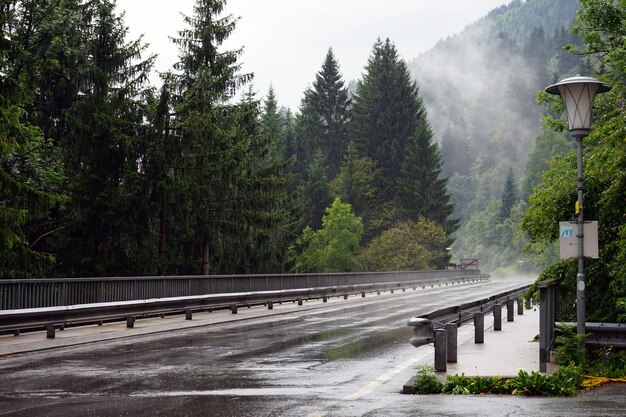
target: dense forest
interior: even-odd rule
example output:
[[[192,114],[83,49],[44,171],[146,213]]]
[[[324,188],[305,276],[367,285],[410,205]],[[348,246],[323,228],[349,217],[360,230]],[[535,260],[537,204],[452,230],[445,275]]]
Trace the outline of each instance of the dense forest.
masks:
[[[479,257],[482,269],[500,273],[546,269],[541,277],[567,278],[574,262],[556,260],[557,223],[574,217],[573,143],[563,126],[561,105],[537,92],[552,82],[577,73],[604,78],[615,87],[599,100],[594,133],[588,138],[591,215],[601,223],[601,259],[590,262],[590,280],[620,305],[624,305],[626,234],[623,204],[625,191],[623,22],[626,18],[624,4],[610,0],[517,0],[499,8],[409,62],[402,59],[391,39],[375,39],[361,79],[345,81],[331,44],[296,112],[280,106],[272,89],[259,98],[253,89],[253,75],[240,71],[241,50],[226,50],[222,45],[236,29],[237,19],[227,13],[225,0],[198,0],[173,41],[179,49],[178,61],[162,78],[159,89],[147,82],[154,60],[141,39],[131,40],[114,0],[8,0],[1,5],[0,74],[0,276],[8,278],[288,272],[369,271],[446,268],[453,257]],[[600,310],[595,317],[607,318],[614,309]]]
[[[127,28],[113,1],[12,1],[2,2],[1,152],[0,166],[2,178],[0,272],[3,277],[248,273],[296,271],[346,271],[367,269],[445,268],[450,258],[446,249],[457,223],[449,218],[453,210],[441,171],[442,161],[417,87],[391,40],[376,39],[355,95],[349,95],[331,48],[310,88],[304,92],[300,111],[295,115],[278,107],[272,90],[261,100],[252,89],[253,75],[240,72],[240,50],[224,50],[223,44],[236,28],[237,19],[225,12],[226,1],[198,0],[173,41],[179,49],[179,60],[163,77],[160,90],[147,84],[153,61],[141,39],[128,41]],[[418,230],[419,239],[406,232]]]

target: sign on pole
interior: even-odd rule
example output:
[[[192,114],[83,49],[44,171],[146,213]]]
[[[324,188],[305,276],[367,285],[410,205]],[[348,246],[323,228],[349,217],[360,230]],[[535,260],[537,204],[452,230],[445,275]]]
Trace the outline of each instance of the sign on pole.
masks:
[[[559,222],[560,248],[560,259],[578,258],[578,226],[576,222]],[[599,258],[598,241],[598,230],[597,221],[585,221],[583,225],[584,243],[584,256],[587,258]]]

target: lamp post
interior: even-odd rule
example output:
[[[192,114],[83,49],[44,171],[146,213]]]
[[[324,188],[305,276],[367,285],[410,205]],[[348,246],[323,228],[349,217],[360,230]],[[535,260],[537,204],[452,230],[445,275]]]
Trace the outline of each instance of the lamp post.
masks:
[[[566,109],[570,134],[575,138],[577,145],[578,191],[578,214],[577,225],[578,253],[577,296],[577,335],[585,335],[585,285],[584,262],[584,237],[583,226],[584,222],[583,209],[583,138],[590,133],[592,106],[595,95],[611,90],[611,86],[591,77],[577,76],[564,79],[557,83],[547,87],[545,91],[551,94],[560,95],[563,99]],[[584,354],[584,340],[579,340],[579,353]]]

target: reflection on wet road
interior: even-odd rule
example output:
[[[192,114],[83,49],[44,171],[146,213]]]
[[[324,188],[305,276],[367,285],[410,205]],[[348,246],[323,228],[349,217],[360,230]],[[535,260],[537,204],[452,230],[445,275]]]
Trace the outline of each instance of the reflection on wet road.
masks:
[[[107,416],[200,415],[214,416],[337,415],[380,415],[381,410],[394,410],[388,398],[397,398],[398,404],[405,400],[398,393],[402,385],[414,371],[415,364],[432,362],[431,348],[427,346],[417,349],[410,346],[411,329],[406,326],[406,320],[413,315],[429,312],[442,305],[451,305],[479,298],[514,287],[519,284],[508,280],[487,283],[426,289],[369,297],[352,303],[332,302],[317,309],[298,311],[297,306],[284,306],[285,312],[278,321],[249,320],[49,352],[0,359],[0,415],[56,416],[79,415]]]

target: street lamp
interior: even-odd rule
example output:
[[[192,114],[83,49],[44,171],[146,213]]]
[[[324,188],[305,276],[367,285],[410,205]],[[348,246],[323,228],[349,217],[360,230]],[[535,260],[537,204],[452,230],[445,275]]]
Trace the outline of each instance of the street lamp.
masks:
[[[585,335],[585,285],[584,262],[584,239],[583,226],[584,222],[583,211],[583,150],[582,146],[583,138],[590,133],[592,106],[595,95],[611,90],[611,86],[591,77],[577,76],[564,79],[557,83],[550,86],[544,90],[548,93],[562,96],[566,108],[570,134],[575,138],[577,145],[578,191],[578,218],[577,222],[578,254],[577,295],[577,335]],[[584,352],[584,340],[579,340],[579,352]]]

